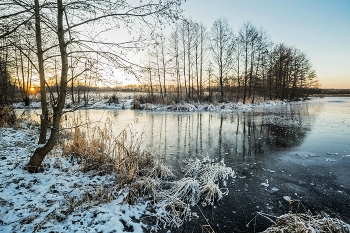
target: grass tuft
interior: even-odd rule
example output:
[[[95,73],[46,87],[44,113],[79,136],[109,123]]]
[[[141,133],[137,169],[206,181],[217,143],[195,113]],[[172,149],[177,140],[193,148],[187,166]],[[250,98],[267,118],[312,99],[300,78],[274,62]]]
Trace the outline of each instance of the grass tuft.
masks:
[[[17,120],[14,109],[11,107],[4,105],[0,105],[0,127],[16,126],[15,125]]]
[[[281,216],[276,219],[276,225],[270,227],[263,232],[266,233],[294,232],[303,233],[316,232],[325,233],[350,233],[350,225],[341,220],[337,218],[331,218],[328,214],[322,213],[315,215],[309,212],[305,213],[289,213]]]

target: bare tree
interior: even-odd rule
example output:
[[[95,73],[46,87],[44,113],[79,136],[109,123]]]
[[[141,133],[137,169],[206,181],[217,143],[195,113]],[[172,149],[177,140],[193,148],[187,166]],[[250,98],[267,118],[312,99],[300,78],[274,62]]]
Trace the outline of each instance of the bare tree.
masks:
[[[6,42],[6,38],[4,38],[0,40],[0,107],[9,104],[10,90],[13,85],[12,81],[11,83],[11,78],[8,70],[9,66],[8,55],[8,46]]]
[[[169,52],[171,57],[173,57],[172,61],[175,74],[175,80],[177,97],[177,101],[179,102],[181,97],[181,91],[182,93],[181,84],[180,65],[180,42],[179,27],[177,24],[177,26],[173,32],[171,34],[169,40]]]
[[[249,22],[245,22],[239,31],[239,42],[241,43],[242,47],[242,52],[244,68],[243,79],[243,103],[245,103],[248,96],[249,96],[249,92],[252,81],[251,78],[252,78],[253,70],[253,63],[254,59],[255,51],[254,52],[255,41],[258,35],[256,28]]]
[[[203,97],[203,69],[205,68],[203,68],[205,60],[206,46],[207,35],[205,26],[201,23],[199,25],[199,34],[200,52],[200,68],[199,73],[200,71],[199,78],[200,76],[199,87],[199,100],[202,101]]]
[[[151,101],[153,101],[154,93],[154,85],[153,87],[154,81],[154,76],[155,70],[152,64],[151,58],[152,59],[151,51],[148,51],[145,58],[143,62],[143,67],[142,72],[143,74],[140,80],[139,80],[141,84],[145,87],[146,92],[150,94]]]
[[[224,99],[224,91],[223,87],[224,85],[223,81],[225,74],[226,76],[232,67],[233,62],[234,40],[234,34],[232,28],[228,24],[227,19],[220,19],[215,21],[212,27],[211,34],[211,43],[210,47],[217,72],[218,77],[219,81],[220,91],[220,101],[222,102]]]
[[[160,51],[159,52],[159,60],[160,58],[162,76],[163,88],[164,92],[163,97],[166,97],[167,94],[166,81],[167,67],[168,63],[166,55],[166,42],[165,38],[163,34],[162,33],[157,41],[157,44]]]
[[[240,39],[238,37],[235,38],[234,50],[233,61],[234,59],[233,72],[234,70],[233,78],[236,79],[237,85],[236,101],[239,101],[241,96],[240,97],[241,91],[241,64],[242,48],[242,44]]]
[[[188,99],[192,98],[194,90],[193,83],[193,56],[194,56],[193,52],[195,43],[196,31],[196,23],[191,19],[185,19],[180,26],[180,31],[182,46],[182,59],[183,77],[185,89],[186,97]]]

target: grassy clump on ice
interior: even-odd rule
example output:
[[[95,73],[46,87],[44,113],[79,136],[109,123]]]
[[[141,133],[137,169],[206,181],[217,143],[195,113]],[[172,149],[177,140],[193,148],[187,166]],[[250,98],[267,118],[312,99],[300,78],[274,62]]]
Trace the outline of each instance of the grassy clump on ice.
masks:
[[[222,161],[220,164],[214,163],[209,163],[204,160],[195,159],[186,161],[185,176],[179,180],[173,180],[174,176],[171,172],[168,167],[158,161],[153,164],[154,167],[149,169],[150,172],[144,176],[135,176],[133,181],[128,187],[128,192],[124,201],[131,203],[142,200],[151,200],[152,205],[149,205],[149,213],[152,223],[151,231],[157,231],[163,228],[170,227],[180,227],[184,222],[196,217],[196,213],[192,213],[191,207],[199,203],[204,206],[209,205],[214,205],[214,202],[219,200],[227,193],[227,189],[223,192],[219,186],[219,182],[230,177],[234,178],[234,173],[231,168],[226,167]]]
[[[266,233],[282,233],[280,232],[288,233],[295,233],[293,232],[302,233],[350,233],[350,225],[341,220],[337,218],[331,218],[325,213],[314,215],[310,213],[290,213],[278,217],[276,220],[275,225],[270,227],[263,232]]]
[[[227,193],[227,189],[223,192],[218,183],[223,179],[234,178],[234,173],[232,169],[225,166],[223,162],[219,163],[211,163],[206,159],[202,160],[196,159],[186,160],[185,175],[182,179],[169,183],[169,181],[160,181],[160,183],[167,183],[167,185],[160,185],[160,189],[155,193],[154,200],[156,200],[154,207],[156,209],[152,212],[151,216],[155,218],[152,228],[152,230],[156,231],[166,227],[179,227],[186,221],[188,221],[197,216],[195,212],[193,214],[190,207],[200,203],[204,206],[209,205],[214,205],[214,202],[219,200]]]

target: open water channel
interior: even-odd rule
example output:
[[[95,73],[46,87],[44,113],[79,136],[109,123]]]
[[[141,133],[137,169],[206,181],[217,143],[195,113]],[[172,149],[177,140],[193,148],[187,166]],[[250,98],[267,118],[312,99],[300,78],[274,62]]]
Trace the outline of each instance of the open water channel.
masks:
[[[184,159],[207,156],[214,161],[224,160],[227,166],[232,167],[236,173],[236,178],[227,183],[229,194],[213,207],[200,207],[215,232],[246,232],[263,231],[271,222],[257,213],[263,213],[269,216],[278,216],[286,213],[309,210],[316,212],[324,211],[332,216],[339,217],[350,224],[350,98],[342,97],[328,97],[306,102],[285,104],[272,107],[256,107],[251,111],[238,111],[225,113],[197,112],[188,113],[168,112],[156,112],[132,110],[81,110],[74,113],[75,117],[104,123],[108,117],[111,121],[116,135],[130,123],[134,132],[143,133],[145,148],[163,157],[165,162],[172,166],[177,175],[181,177],[181,169],[184,165]],[[198,211],[199,219],[192,221],[174,232],[202,232],[202,226],[207,224],[201,212],[194,206],[194,211]],[[291,204],[286,199],[298,200]]]

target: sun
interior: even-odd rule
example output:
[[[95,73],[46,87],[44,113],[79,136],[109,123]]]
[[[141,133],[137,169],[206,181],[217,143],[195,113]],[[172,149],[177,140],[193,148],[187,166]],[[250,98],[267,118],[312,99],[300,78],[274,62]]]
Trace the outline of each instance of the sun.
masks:
[[[32,92],[34,92],[35,88],[33,87],[31,87],[30,90]]]

